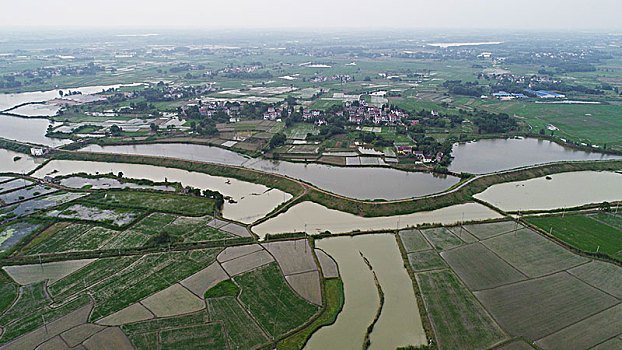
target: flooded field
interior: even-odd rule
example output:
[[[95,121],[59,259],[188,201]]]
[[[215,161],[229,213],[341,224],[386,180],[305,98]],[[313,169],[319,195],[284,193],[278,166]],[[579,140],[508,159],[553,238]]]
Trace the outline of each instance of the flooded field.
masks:
[[[35,118],[24,118],[0,114],[0,137],[6,139],[43,145],[48,146],[55,147],[71,143],[71,140],[52,138],[45,136],[48,126],[54,124],[47,119]]]
[[[31,171],[35,169],[39,164],[43,163],[44,159],[38,159],[34,158],[29,155],[24,154],[0,148],[0,172],[26,173]]]
[[[348,197],[360,199],[382,199],[391,200],[422,196],[443,191],[451,187],[459,181],[458,177],[448,176],[439,176],[428,173],[410,172],[387,168],[373,167],[340,167],[317,164],[308,164],[260,159],[250,159],[238,153],[211,146],[186,144],[147,144],[141,145],[106,146],[90,145],[81,150],[102,153],[135,154],[140,155],[161,156],[231,165],[241,165],[248,168],[287,176],[305,181],[325,190]]]
[[[466,172],[476,174],[487,173],[531,165],[561,161],[573,161],[598,160],[622,158],[621,156],[609,155],[597,152],[587,152],[564,147],[554,142],[530,138],[518,138],[516,139],[485,139],[472,142],[454,144],[452,152],[454,159],[449,169],[458,172]]]
[[[330,348],[349,349],[357,349],[361,348],[366,330],[374,318],[379,305],[379,297],[371,272],[361,257],[360,252],[370,262],[377,276],[380,285],[384,293],[385,300],[381,315],[370,336],[371,349],[393,349],[401,346],[426,344],[426,337],[421,322],[411,280],[403,266],[403,262],[394,236],[390,234],[351,236],[349,237],[334,237],[317,241],[316,245],[330,255],[337,261],[344,284],[345,301],[344,308],[333,325],[321,329],[311,337],[305,349],[326,349]]]
[[[402,228],[425,223],[440,223],[448,225],[463,221],[483,220],[503,217],[501,215],[480,204],[470,203],[452,206],[432,211],[395,216],[368,218],[327,208],[318,204],[306,201],[296,205],[285,212],[252,228],[253,232],[262,237],[269,233],[273,234],[293,232],[306,232],[310,234],[316,234],[326,231],[333,233],[342,233],[358,230],[365,231]]]
[[[622,174],[611,172],[582,171],[556,174],[550,175],[548,179],[544,177],[523,181],[497,184],[474,196],[491,204],[505,211],[547,210],[561,208],[567,208],[606,201],[617,201],[622,200]]]
[[[231,197],[236,203],[225,202],[223,209],[223,216],[229,219],[246,223],[250,223],[264,216],[283,202],[288,200],[293,196],[282,191],[264,186],[247,182],[177,169],[135,164],[93,162],[54,160],[36,172],[33,176],[38,177],[43,177],[47,175],[52,175],[56,176],[73,174],[83,172],[93,175],[97,174],[112,173],[117,174],[121,171],[126,178],[141,179],[146,179],[156,182],[162,182],[166,180],[170,182],[180,182],[185,186],[190,186],[202,189],[209,189],[219,191],[225,196]]]

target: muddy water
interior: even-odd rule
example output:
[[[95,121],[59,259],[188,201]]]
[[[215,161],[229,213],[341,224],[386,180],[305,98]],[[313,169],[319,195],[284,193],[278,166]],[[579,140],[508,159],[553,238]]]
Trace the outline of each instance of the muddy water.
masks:
[[[125,177],[137,179],[146,179],[162,183],[166,178],[169,182],[180,182],[185,186],[190,186],[203,189],[217,190],[225,196],[231,196],[237,203],[225,202],[222,214],[225,218],[246,223],[250,223],[264,216],[282,203],[292,198],[291,194],[275,189],[270,189],[265,186],[237,180],[178,169],[136,164],[91,162],[62,160],[54,160],[36,172],[33,176],[42,177],[49,174],[56,175],[65,175],[83,172],[90,174],[102,173],[112,173],[117,174],[121,171]],[[52,174],[54,170],[58,171]]]
[[[45,136],[48,126],[53,124],[48,119],[34,118],[24,118],[0,114],[0,137],[7,139],[37,144],[54,147],[70,143],[73,141],[54,138],[52,138]]]
[[[33,158],[32,156],[0,148],[0,172],[27,173],[35,169],[39,164],[43,163],[44,159]],[[22,157],[18,160],[14,161],[15,157]]]
[[[501,217],[501,215],[480,204],[470,203],[452,206],[436,210],[403,215],[371,218],[358,216],[336,210],[330,209],[312,202],[303,202],[294,206],[285,212],[252,228],[253,232],[263,237],[268,233],[305,232],[305,227],[308,234],[317,234],[327,230],[333,233],[342,233],[357,230],[365,231],[402,228],[425,223],[433,223],[452,224],[463,221],[482,220]]]
[[[138,84],[126,84],[124,85],[91,86],[85,87],[70,88],[64,89],[59,89],[44,91],[27,92],[19,93],[0,94],[0,111],[2,111],[24,103],[42,102],[54,99],[60,97],[59,91],[66,93],[70,90],[73,91],[78,91],[84,94],[92,94],[101,92],[102,90],[106,90],[112,88],[117,88],[123,86],[133,86]]]
[[[611,159],[622,158],[621,156],[609,155],[597,152],[587,152],[564,147],[551,141],[528,138],[517,138],[513,139],[485,139],[473,142],[454,144],[452,151],[454,158],[449,168],[452,171],[478,174],[487,173],[531,165],[561,161],[577,161]]]
[[[494,185],[474,196],[491,204],[505,211],[545,210],[574,207],[592,203],[599,203],[605,201],[617,201],[622,200],[622,174],[613,172],[582,171],[584,172],[573,172],[550,175],[550,181],[543,177],[523,181],[506,183]]]
[[[417,172],[408,172],[394,169],[377,167],[339,167],[320,164],[309,164],[261,159],[249,159],[235,152],[211,146],[178,143],[176,144],[156,144],[109,146],[90,145],[81,150],[90,152],[146,155],[167,157],[242,166],[271,173],[279,174],[302,180],[334,193],[357,199],[385,199],[389,200],[416,197],[444,191],[460,181],[457,177]]]
[[[384,294],[385,302],[380,316],[370,337],[372,349],[394,349],[401,346],[426,344],[426,337],[421,322],[411,280],[403,266],[403,262],[394,236],[390,234],[351,236],[349,237],[335,237],[318,241],[317,246],[327,252],[337,261],[344,284],[345,300],[344,308],[333,325],[320,329],[310,340],[306,347],[308,349],[360,349],[367,328],[375,316],[379,303],[378,293],[371,272],[360,256],[359,251],[368,259],[374,270]]]

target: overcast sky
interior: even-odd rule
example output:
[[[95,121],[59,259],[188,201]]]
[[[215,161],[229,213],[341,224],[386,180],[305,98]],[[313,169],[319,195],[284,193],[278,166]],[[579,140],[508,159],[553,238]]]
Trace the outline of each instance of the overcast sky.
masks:
[[[2,8],[0,12],[0,27],[18,28],[43,26],[66,27],[163,27],[184,28],[191,27],[214,28],[331,28],[497,28],[520,29],[622,29],[622,1],[618,0],[391,0],[368,1],[364,0],[125,0],[2,0]]]

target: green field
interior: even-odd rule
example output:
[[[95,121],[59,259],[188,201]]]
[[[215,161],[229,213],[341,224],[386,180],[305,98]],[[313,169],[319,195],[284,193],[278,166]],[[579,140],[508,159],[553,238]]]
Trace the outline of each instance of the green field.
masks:
[[[484,105],[488,109],[495,110],[522,117],[537,131],[551,124],[560,129],[554,135],[576,142],[585,142],[589,144],[596,144],[602,146],[606,144],[617,149],[622,149],[622,140],[619,135],[622,128],[622,108],[615,104],[588,105],[582,104],[542,104],[519,102],[511,102],[509,103],[496,103]]]
[[[214,213],[214,201],[205,198],[163,193],[157,193],[134,191],[116,191],[107,193],[99,192],[88,197],[86,200],[90,202],[122,207],[146,209],[172,213],[177,214],[195,216],[200,216]]]
[[[277,336],[301,325],[318,311],[317,307],[300,298],[289,286],[282,275],[276,263],[272,263],[234,278],[237,283],[241,288],[242,292],[239,297],[241,302],[250,309],[251,313],[264,329],[273,336]]]
[[[439,348],[444,349],[478,349],[487,348],[505,339],[505,334],[466,287],[460,281],[455,274],[448,270],[435,271],[420,273],[416,275],[427,311],[437,337]]]
[[[310,324],[301,330],[289,336],[277,343],[277,349],[282,350],[288,350],[301,349],[315,331],[324,326],[327,326],[334,323],[340,311],[342,310],[345,300],[342,281],[339,279],[327,279],[325,282],[326,307],[319,317],[317,318]]]
[[[538,277],[573,267],[588,261],[588,259],[578,256],[541,236],[535,232],[529,229],[523,229],[518,231],[508,233],[488,239],[482,242],[487,248],[491,250],[497,255],[518,270],[529,277]]]
[[[208,324],[192,326],[170,330],[165,330],[161,332],[160,337],[162,341],[161,346],[161,350],[194,349],[208,349],[219,350],[227,348],[225,336],[221,324],[217,323],[212,323]]]
[[[414,272],[418,272],[427,270],[438,269],[448,267],[443,260],[435,250],[424,250],[411,253],[408,253],[408,260]]]
[[[601,214],[597,215],[573,215],[549,217],[533,217],[525,220],[547,232],[551,232],[554,236],[580,250],[588,252],[594,252],[598,251],[618,260],[622,260],[622,229],[615,227],[616,223],[620,223],[621,217],[610,214]]]
[[[268,339],[259,326],[244,309],[242,305],[237,301],[235,297],[229,296],[213,298],[208,299],[209,312],[212,319],[223,321],[230,349],[251,349],[268,341]]]
[[[440,251],[448,249],[454,248],[463,244],[463,241],[461,240],[448,229],[442,227],[440,228],[433,228],[429,229],[421,230],[422,233],[428,241],[432,244],[434,248]]]

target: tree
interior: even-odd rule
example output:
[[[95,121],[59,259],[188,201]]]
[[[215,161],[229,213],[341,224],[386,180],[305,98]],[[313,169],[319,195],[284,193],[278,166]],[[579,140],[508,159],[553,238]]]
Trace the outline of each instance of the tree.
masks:
[[[110,128],[110,133],[114,136],[119,136],[121,134],[122,130],[120,127],[115,124],[113,124]]]
[[[280,132],[274,134],[269,143],[269,148],[272,149],[276,147],[278,147],[284,144],[286,140],[286,136],[284,133]]]
[[[157,133],[158,132],[158,128],[156,124],[155,123],[151,123],[150,126],[150,128],[153,133]]]

